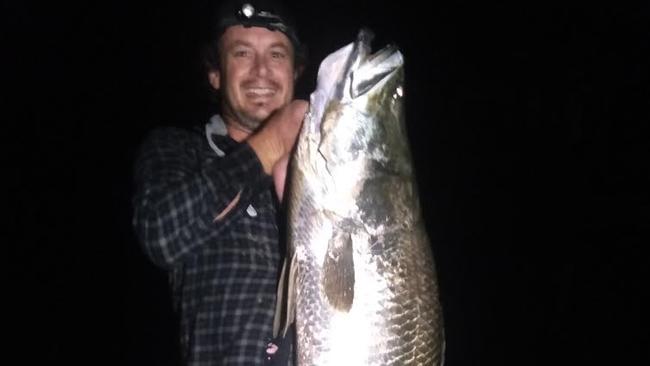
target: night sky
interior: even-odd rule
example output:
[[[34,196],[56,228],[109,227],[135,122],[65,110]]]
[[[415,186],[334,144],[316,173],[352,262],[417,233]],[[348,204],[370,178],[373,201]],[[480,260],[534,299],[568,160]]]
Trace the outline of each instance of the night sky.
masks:
[[[548,2],[436,2],[427,9],[413,1],[334,1],[316,5],[295,1],[301,33],[309,46],[310,62],[299,85],[298,96],[306,99],[312,90],[321,58],[352,41],[361,25],[376,32],[375,47],[395,42],[405,55],[407,122],[424,215],[438,266],[447,337],[447,365],[644,364],[648,359],[647,305],[640,300],[647,291],[650,207],[648,158],[650,111],[650,2],[621,6],[553,5]],[[24,365],[38,360],[59,364],[173,365],[177,356],[175,320],[167,290],[166,275],[143,257],[131,227],[132,164],[136,149],[147,130],[160,125],[188,126],[204,123],[214,109],[207,92],[199,52],[214,1],[110,1],[73,4],[5,1],[2,6],[3,147],[3,174],[9,215],[2,236],[4,258],[9,263],[8,290],[4,292],[7,348]]]

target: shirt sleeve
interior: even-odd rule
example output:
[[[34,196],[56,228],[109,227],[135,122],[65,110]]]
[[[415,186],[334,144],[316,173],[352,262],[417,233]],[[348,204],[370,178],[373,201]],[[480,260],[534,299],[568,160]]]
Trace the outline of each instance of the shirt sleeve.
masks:
[[[134,211],[133,224],[145,252],[154,263],[164,268],[170,268],[215,242],[241,216],[253,197],[263,189],[268,189],[272,182],[271,177],[264,173],[263,168],[256,154],[247,143],[239,144],[224,157],[218,157],[213,153],[209,155],[202,149],[204,136],[179,129],[166,128],[153,131],[144,141],[136,159],[134,176],[135,180]],[[215,217],[225,209],[239,193],[240,198],[237,204],[228,214],[216,221]]]

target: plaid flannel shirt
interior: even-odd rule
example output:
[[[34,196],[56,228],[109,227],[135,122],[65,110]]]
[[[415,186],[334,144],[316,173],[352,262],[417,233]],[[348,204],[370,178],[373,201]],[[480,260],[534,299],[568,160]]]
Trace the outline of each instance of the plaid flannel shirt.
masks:
[[[271,338],[280,256],[279,238],[275,203],[271,178],[265,174],[258,158],[248,144],[236,142],[227,136],[222,120],[217,116],[212,118],[212,128],[216,122],[217,132],[171,128],[163,128],[152,131],[142,144],[135,166],[134,225],[146,254],[157,265],[169,271],[175,308],[180,311],[181,347],[184,363],[193,366],[222,365],[260,365],[264,362],[267,343]],[[240,198],[236,207],[220,220],[214,220],[239,193]]]

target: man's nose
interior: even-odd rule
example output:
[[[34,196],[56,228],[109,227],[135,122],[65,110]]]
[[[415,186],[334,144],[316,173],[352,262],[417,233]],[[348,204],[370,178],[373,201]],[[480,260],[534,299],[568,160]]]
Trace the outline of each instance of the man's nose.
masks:
[[[259,54],[256,58],[255,56],[254,70],[255,74],[259,76],[265,76],[268,72],[268,67],[266,58],[260,55]]]

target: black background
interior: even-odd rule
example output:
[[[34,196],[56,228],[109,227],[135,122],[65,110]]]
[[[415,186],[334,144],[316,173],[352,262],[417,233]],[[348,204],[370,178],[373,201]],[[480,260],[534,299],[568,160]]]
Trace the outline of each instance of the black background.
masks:
[[[413,1],[332,1],[315,4],[296,1],[300,29],[310,45],[311,62],[298,89],[304,99],[313,88],[318,64],[325,55],[352,41],[360,25],[375,30],[377,47],[394,41],[406,58],[407,121],[419,182],[423,210],[436,255],[446,320],[447,365],[642,364],[648,360],[648,322],[642,298],[647,291],[649,227],[648,166],[650,3],[619,5],[469,2],[439,2],[426,7]],[[59,364],[172,365],[177,356],[175,326],[164,274],[142,256],[131,228],[131,171],[135,149],[147,130],[155,126],[201,124],[211,113],[198,53],[213,1],[188,1],[126,1],[66,3],[3,2],[2,41],[3,167],[8,217],[3,230],[3,255],[8,264],[4,337],[10,340],[6,349],[25,365],[39,360]]]

